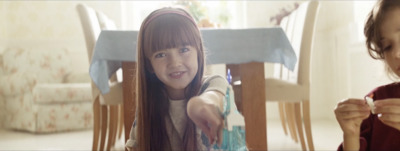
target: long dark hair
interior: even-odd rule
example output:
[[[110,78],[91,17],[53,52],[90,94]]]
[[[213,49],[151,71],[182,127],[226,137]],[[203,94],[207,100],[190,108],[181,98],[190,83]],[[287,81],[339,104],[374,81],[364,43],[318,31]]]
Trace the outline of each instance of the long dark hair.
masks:
[[[188,45],[195,47],[197,50],[198,71],[192,82],[185,88],[185,99],[186,103],[192,97],[198,94],[201,85],[201,81],[203,76],[205,60],[203,44],[200,32],[198,28],[189,13],[182,9],[176,8],[163,8],[153,11],[143,22],[139,32],[137,46],[138,57],[137,78],[137,101],[138,111],[137,119],[138,125],[137,138],[139,150],[165,150],[164,146],[168,146],[169,141],[166,130],[165,117],[169,111],[169,105],[168,96],[163,84],[152,71],[152,67],[148,58],[156,51]],[[197,150],[196,131],[193,121],[188,118],[186,125],[182,149],[187,150]]]

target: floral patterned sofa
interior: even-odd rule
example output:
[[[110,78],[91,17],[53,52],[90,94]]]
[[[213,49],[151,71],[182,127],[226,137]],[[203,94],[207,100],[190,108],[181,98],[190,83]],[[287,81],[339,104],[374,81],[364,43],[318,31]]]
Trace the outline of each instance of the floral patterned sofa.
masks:
[[[43,133],[84,129],[93,127],[92,97],[90,81],[88,74],[82,76],[86,78],[77,78],[77,75],[72,75],[72,70],[70,64],[69,52],[66,50],[40,50],[31,49],[27,50],[18,48],[9,48],[3,52],[2,57],[0,83],[0,95],[5,99],[4,104],[5,111],[4,124],[6,128],[17,130],[28,131],[36,133]]]

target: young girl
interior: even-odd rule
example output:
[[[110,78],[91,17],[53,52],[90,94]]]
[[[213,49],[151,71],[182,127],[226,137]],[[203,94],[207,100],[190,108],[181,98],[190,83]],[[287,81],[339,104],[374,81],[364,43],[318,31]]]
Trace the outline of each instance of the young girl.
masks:
[[[203,79],[203,73],[205,61],[203,43],[200,32],[196,24],[191,15],[182,9],[174,8],[162,8],[151,13],[142,23],[138,37],[137,49],[138,53],[137,84],[137,99],[138,103],[136,118],[131,131],[131,135],[126,145],[128,149],[149,150],[206,150],[207,145],[216,142],[221,145],[222,139],[223,118],[221,114],[223,103],[223,99],[229,83],[222,76],[213,76]],[[205,142],[203,138],[208,138],[209,142]]]
[[[343,143],[339,146],[338,150],[400,150],[400,84],[399,80],[400,76],[400,0],[379,0],[376,5],[370,13],[364,29],[368,51],[372,58],[384,60],[388,72],[397,82],[382,86],[375,89],[366,96],[373,98],[375,107],[371,108],[367,105],[366,101],[362,99],[347,99],[339,103],[335,110],[335,114],[343,132]],[[373,114],[370,115],[370,110]]]

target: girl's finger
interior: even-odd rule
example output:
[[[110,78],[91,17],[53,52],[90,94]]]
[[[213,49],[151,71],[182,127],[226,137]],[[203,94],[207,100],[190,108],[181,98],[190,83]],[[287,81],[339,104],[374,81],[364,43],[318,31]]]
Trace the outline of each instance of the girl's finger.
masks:
[[[392,98],[388,99],[376,100],[374,102],[375,106],[384,106],[389,105],[400,106],[400,98]]]
[[[381,121],[385,122],[389,122],[400,123],[400,114],[378,114],[378,117]]]
[[[361,99],[349,98],[351,99],[346,99],[339,102],[338,105],[345,104],[365,104],[365,100]]]
[[[375,107],[375,111],[376,113],[389,114],[400,114],[400,106],[392,105],[384,105],[386,106],[379,105],[381,106],[377,106]]]
[[[336,114],[336,116],[338,119],[345,120],[357,118],[367,118],[369,116],[370,112],[368,111],[351,111],[349,112],[340,112]]]
[[[209,138],[209,141],[211,139],[210,134],[210,129],[206,121],[204,122],[195,122],[196,126],[201,129],[204,134]]]
[[[215,138],[219,132],[220,126],[221,128],[221,123],[222,123],[217,117],[213,117],[215,118],[211,120],[209,124],[210,128],[210,136],[213,138]]]
[[[366,104],[341,104],[343,105],[338,105],[336,109],[335,108],[335,112],[343,112],[358,111],[369,111],[370,109],[370,107]]]
[[[218,134],[219,136],[219,132],[222,127],[220,126],[223,124],[222,120],[223,122],[223,117],[221,117],[221,113],[219,112],[218,108],[217,108],[213,106],[212,108],[215,110],[208,110],[210,111],[209,113],[210,115],[208,119],[208,123],[210,128],[210,134],[212,138],[217,137]]]

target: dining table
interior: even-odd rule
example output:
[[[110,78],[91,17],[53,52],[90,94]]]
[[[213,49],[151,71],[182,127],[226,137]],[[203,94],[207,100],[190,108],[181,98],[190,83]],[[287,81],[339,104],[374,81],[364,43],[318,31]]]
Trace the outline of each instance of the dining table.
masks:
[[[225,64],[229,67],[232,67],[231,72],[236,74],[240,78],[241,84],[241,91],[236,93],[240,93],[242,108],[242,112],[245,119],[246,144],[249,150],[267,150],[266,105],[264,67],[264,62],[281,64],[290,70],[293,70],[297,61],[296,55],[284,31],[279,27],[267,27],[265,28],[225,29],[203,28],[200,29],[206,56],[206,64]],[[102,94],[110,92],[108,80],[118,69],[122,68],[123,80],[123,99],[125,142],[129,137],[129,133],[135,117],[136,109],[136,69],[137,51],[136,53],[138,31],[132,30],[103,30],[100,34],[97,40],[89,69],[90,76],[93,81]]]

